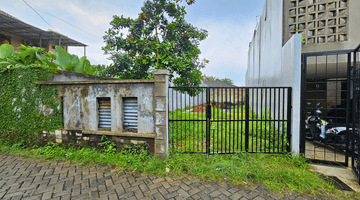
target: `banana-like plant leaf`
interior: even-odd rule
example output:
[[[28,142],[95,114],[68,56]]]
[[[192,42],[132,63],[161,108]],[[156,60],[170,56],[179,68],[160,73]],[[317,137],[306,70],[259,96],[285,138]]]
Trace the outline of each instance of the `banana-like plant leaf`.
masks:
[[[40,51],[36,51],[35,54],[38,60],[39,60],[45,65],[47,65],[51,68],[55,68],[53,69],[57,68],[57,64],[50,61],[44,56],[40,53],[38,52]]]
[[[12,45],[8,44],[4,44],[0,46],[0,58],[4,59],[9,56],[14,52],[14,47]]]
[[[34,62],[36,57],[35,52],[36,51],[32,48],[28,48],[26,49],[22,52],[19,54],[19,58],[22,62],[24,65],[28,65]]]
[[[84,73],[84,67],[86,59],[86,57],[84,56],[82,57],[81,57],[79,61],[75,66],[73,71],[79,73]]]
[[[79,59],[77,55],[71,54],[73,55],[70,54],[71,59],[71,63],[75,68],[75,65],[77,65],[79,61]]]
[[[57,54],[57,58],[56,60],[60,67],[64,70],[68,71],[72,71],[73,66],[71,62],[71,58],[70,54],[65,51],[64,49],[59,46],[56,46]]]
[[[84,72],[87,74],[94,75],[95,73],[95,71],[93,67],[90,63],[90,61],[86,59],[85,62],[84,68]]]

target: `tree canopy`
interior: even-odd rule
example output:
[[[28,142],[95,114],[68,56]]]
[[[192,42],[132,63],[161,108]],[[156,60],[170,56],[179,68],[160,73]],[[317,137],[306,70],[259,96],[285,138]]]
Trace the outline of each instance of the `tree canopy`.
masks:
[[[169,78],[175,86],[197,86],[201,83],[202,77],[200,69],[204,67],[208,60],[199,60],[200,51],[199,47],[200,41],[204,40],[208,35],[207,31],[202,29],[197,28],[185,20],[185,16],[186,12],[182,0],[146,0],[137,19],[114,16],[110,23],[112,27],[108,30],[103,38],[106,44],[103,48],[106,54],[110,54],[113,63],[104,70],[104,73],[122,79],[140,79],[148,76],[148,70],[152,68],[157,69],[165,69],[169,70],[170,74]],[[184,0],[189,5],[195,3],[195,0]]]

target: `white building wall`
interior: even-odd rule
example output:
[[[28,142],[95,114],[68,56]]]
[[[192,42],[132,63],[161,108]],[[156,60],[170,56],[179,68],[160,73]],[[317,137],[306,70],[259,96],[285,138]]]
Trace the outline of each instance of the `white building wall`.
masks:
[[[301,58],[302,36],[299,34],[295,35],[282,47],[283,33],[283,5],[282,0],[267,0],[266,4],[254,32],[254,36],[249,46],[248,59],[248,66],[246,74],[246,86],[257,87],[292,87],[292,116],[291,131],[292,133],[291,148],[295,154],[299,154],[300,136],[300,122],[301,68]]]

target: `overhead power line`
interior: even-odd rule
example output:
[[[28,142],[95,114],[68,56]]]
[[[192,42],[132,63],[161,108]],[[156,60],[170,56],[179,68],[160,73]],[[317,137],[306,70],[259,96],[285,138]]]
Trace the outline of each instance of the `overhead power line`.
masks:
[[[54,27],[49,24],[37,11],[32,7],[24,0],[22,0],[25,4],[31,8],[38,16],[40,16],[41,19],[56,31],[57,31]]]
[[[41,12],[42,12],[59,20],[79,30],[90,35],[95,38],[98,39],[102,40],[102,38],[100,38],[80,28],[60,18],[52,14],[51,14],[44,10],[33,4],[31,4],[35,7]],[[24,0],[21,1],[23,1],[28,5]],[[36,12],[33,8],[32,9]]]

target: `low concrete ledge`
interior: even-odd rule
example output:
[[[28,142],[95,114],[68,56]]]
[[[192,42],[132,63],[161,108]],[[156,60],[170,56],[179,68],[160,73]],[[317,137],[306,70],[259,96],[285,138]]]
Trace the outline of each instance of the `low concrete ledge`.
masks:
[[[128,137],[145,138],[155,138],[156,136],[156,134],[154,133],[137,133],[129,132],[111,131],[96,131],[86,130],[82,130],[80,131],[84,134],[102,135],[122,136]],[[71,130],[66,130],[69,131],[73,131]]]
[[[38,82],[35,84],[40,85],[72,85],[89,84],[117,84],[136,83],[154,83],[155,81],[156,80],[143,79],[145,80],[138,79],[136,80],[103,80],[85,81],[75,81],[51,82]]]

